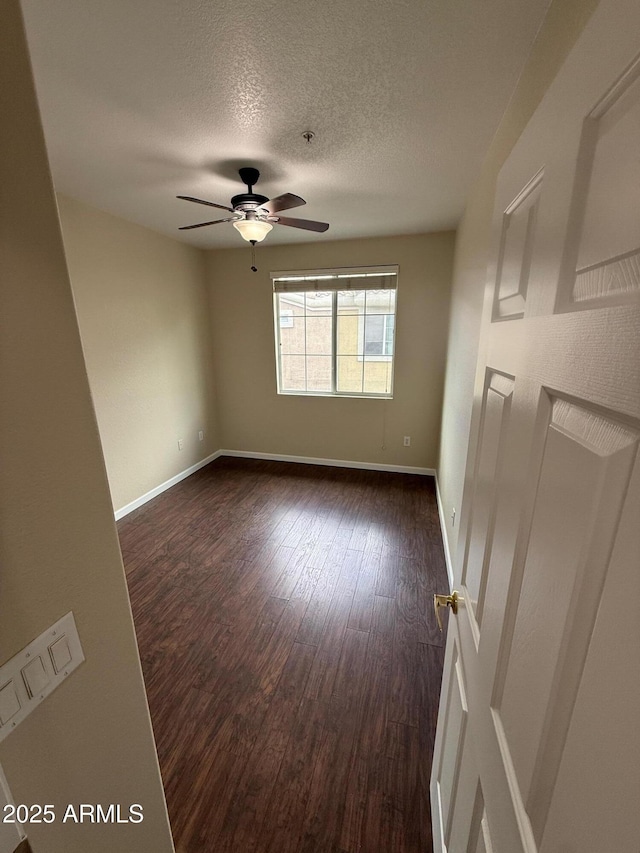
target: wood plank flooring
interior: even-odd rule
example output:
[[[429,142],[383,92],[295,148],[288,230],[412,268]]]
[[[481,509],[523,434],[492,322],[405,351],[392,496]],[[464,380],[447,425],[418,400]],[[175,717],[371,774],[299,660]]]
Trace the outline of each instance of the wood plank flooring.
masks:
[[[117,523],[176,849],[180,853],[426,853],[432,850],[428,787],[445,643],[433,619],[432,593],[448,589],[433,482],[429,477],[228,458],[221,458]]]

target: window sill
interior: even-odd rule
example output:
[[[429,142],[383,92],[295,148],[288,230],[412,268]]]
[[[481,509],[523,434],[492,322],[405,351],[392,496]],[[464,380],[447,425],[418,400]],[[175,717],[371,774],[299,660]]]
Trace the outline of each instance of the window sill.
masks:
[[[315,397],[319,397],[339,399],[364,399],[393,400],[393,394],[351,393],[340,393],[313,391],[289,391],[277,390],[277,396]]]

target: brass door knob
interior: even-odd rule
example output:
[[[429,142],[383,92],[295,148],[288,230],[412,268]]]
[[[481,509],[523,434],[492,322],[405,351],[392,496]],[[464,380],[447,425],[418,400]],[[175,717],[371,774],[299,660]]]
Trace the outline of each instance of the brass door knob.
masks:
[[[443,631],[443,627],[440,612],[440,608],[445,607],[450,607],[454,615],[457,614],[458,608],[458,602],[463,600],[455,589],[450,595],[436,594],[433,595],[435,613],[438,625],[441,632]]]

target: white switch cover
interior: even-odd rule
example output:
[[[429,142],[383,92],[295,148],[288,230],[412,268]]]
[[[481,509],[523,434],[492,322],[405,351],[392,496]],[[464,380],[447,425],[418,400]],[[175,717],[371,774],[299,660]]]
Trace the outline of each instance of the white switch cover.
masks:
[[[55,672],[60,673],[64,668],[68,666],[72,659],[68,641],[65,635],[64,635],[49,646],[49,652],[51,657]]]
[[[46,670],[40,655],[39,654],[21,669],[25,685],[30,697],[41,695],[50,682],[50,678]]]
[[[8,723],[18,712],[21,706],[13,680],[11,680],[0,688],[0,726]]]
[[[85,660],[73,615],[70,611],[16,655],[0,667],[0,742],[67,677]],[[19,706],[15,708],[16,700]]]

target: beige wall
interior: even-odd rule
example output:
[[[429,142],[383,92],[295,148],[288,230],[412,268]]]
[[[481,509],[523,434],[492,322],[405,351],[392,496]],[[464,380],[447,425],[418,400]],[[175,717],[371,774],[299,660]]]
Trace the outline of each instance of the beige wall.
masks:
[[[0,60],[0,173],[0,279],[2,298],[0,341],[0,444],[0,520],[2,536],[0,595],[0,661],[4,662],[69,610],[73,610],[87,660],[0,745],[0,760],[17,803],[53,803],[59,812],[68,803],[142,803],[146,814],[141,825],[33,824],[29,831],[35,853],[112,853],[117,850],[168,853],[172,848],[98,433],[91,400],[19,10],[18,0],[0,0],[0,31],[4,37]]]
[[[58,197],[65,246],[89,379],[100,431],[114,506],[117,510],[196,463],[218,448],[214,417],[208,296],[204,275],[204,254],[199,250],[65,197]],[[184,439],[183,451],[178,450],[178,437]],[[198,440],[199,429],[205,432],[204,442]]]
[[[221,448],[228,449],[405,466],[435,467],[437,459],[454,233],[448,233],[277,246],[261,245],[257,250],[258,273],[252,273],[249,246],[208,252],[208,268],[212,302],[212,319]],[[277,395],[272,294],[269,271],[322,268],[399,263],[395,381],[393,400]],[[403,435],[411,435],[411,448],[403,447]]]
[[[597,4],[597,0],[555,0],[538,35],[509,106],[497,131],[475,186],[470,196],[458,232],[455,255],[445,390],[442,420],[442,436],[438,470],[439,485],[447,528],[447,536],[454,565],[457,546],[458,527],[452,525],[451,512],[456,507],[458,522],[464,486],[468,442],[474,431],[472,423],[474,384],[480,334],[496,180],[500,169]]]

